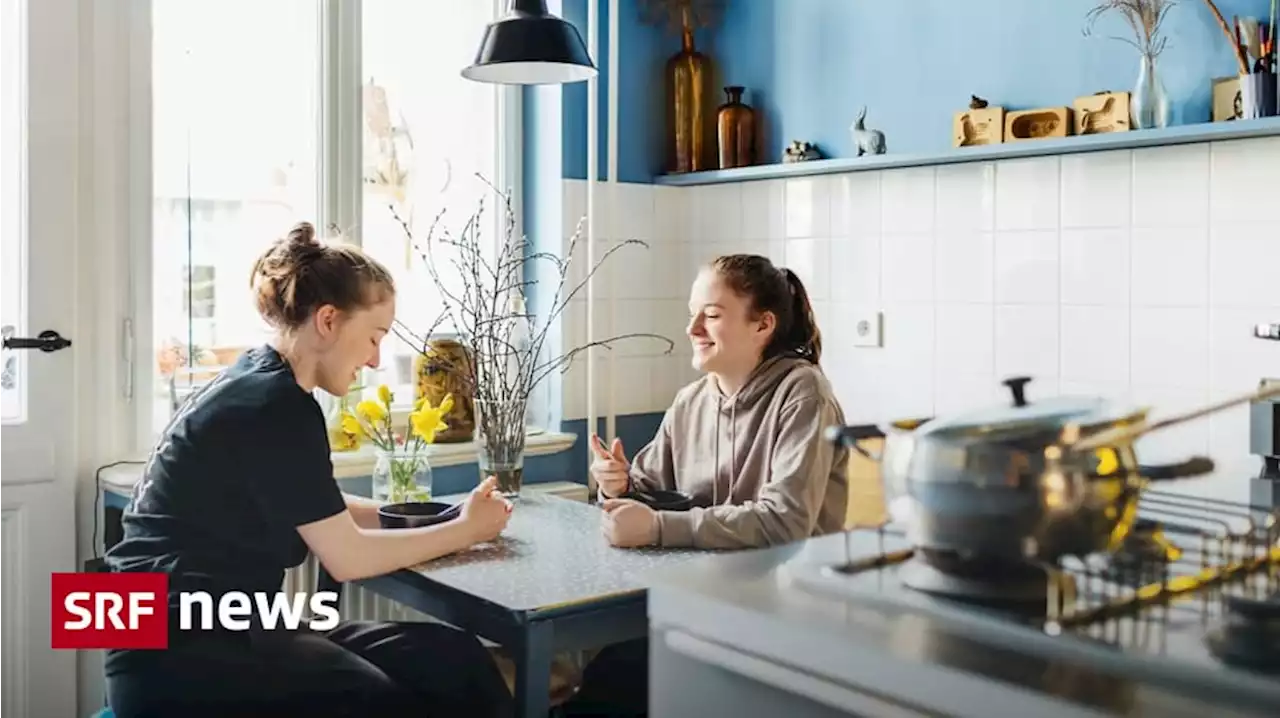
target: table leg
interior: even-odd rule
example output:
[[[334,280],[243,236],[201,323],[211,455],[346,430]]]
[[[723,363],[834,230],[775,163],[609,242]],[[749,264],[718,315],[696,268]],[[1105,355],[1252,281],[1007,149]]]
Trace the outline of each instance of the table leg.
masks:
[[[517,718],[545,718],[549,712],[551,668],[554,656],[553,649],[553,627],[550,622],[538,621],[526,624],[521,645],[516,646],[513,657],[515,665],[515,697]]]

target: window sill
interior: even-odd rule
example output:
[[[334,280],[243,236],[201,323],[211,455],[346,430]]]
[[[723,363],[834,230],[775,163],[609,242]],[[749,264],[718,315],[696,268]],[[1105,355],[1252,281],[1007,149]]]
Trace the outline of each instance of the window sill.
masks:
[[[355,451],[331,453],[335,478],[344,479],[368,476],[372,474],[376,461],[376,447],[366,445]],[[435,468],[474,463],[477,457],[477,442],[435,444],[427,447],[427,456],[431,466]],[[575,434],[532,430],[538,432],[529,434],[526,439],[526,457],[554,454],[570,449],[577,438]]]
[[[347,452],[335,452],[331,454],[335,479],[341,480],[366,477],[372,474],[376,461],[376,449],[368,444],[355,451]],[[526,457],[549,455],[569,450],[577,439],[575,434],[534,429],[526,438]],[[473,442],[431,445],[427,449],[427,455],[433,468],[437,468],[474,463],[477,457],[477,443]],[[102,489],[127,496],[141,475],[142,465],[121,465],[105,469],[101,473]]]

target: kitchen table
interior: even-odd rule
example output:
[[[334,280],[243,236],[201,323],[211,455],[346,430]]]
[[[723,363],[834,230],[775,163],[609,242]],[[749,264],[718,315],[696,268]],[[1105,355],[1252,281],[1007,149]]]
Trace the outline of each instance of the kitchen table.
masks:
[[[652,570],[672,567],[706,554],[699,550],[621,549],[610,546],[600,532],[600,508],[583,502],[527,492],[518,499],[508,527],[497,541],[408,569],[354,583],[414,609],[502,645],[510,653],[515,665],[515,694],[518,716],[543,718],[549,710],[549,687],[553,656],[560,651],[588,649],[648,635],[646,578]],[[338,588],[321,572],[321,588]],[[461,495],[436,499],[452,503],[465,497]]]

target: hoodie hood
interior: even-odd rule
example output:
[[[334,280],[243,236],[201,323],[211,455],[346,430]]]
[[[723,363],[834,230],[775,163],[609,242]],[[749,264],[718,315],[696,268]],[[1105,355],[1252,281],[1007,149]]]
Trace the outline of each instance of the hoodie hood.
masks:
[[[807,360],[795,357],[778,356],[761,362],[751,374],[741,388],[734,395],[725,395],[721,393],[713,378],[708,376],[707,380],[721,396],[722,412],[727,413],[742,410],[750,410],[764,397],[770,395],[780,382],[798,366],[818,368]]]

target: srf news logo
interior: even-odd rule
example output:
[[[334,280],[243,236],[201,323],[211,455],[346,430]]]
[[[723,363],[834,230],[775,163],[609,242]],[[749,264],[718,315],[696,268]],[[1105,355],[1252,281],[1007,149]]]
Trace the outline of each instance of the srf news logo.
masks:
[[[54,573],[52,577],[52,649],[165,649],[168,645],[170,626],[168,575],[163,573]],[[312,615],[307,627],[317,630],[333,629],[339,622],[338,593],[332,592],[305,594],[227,592],[216,601],[207,592],[180,592],[177,616],[180,630],[211,630],[216,622],[222,629],[236,631],[248,630],[254,617],[266,629],[297,629],[304,621],[304,609],[309,608]]]

